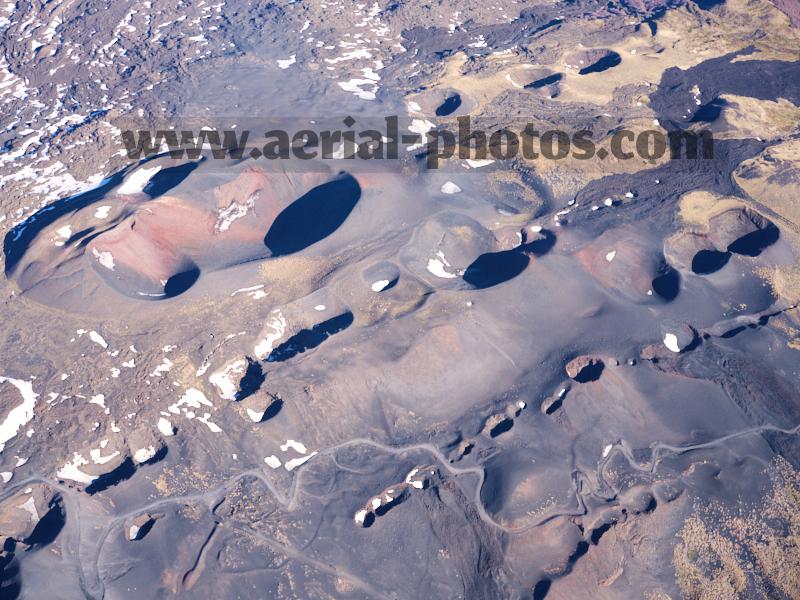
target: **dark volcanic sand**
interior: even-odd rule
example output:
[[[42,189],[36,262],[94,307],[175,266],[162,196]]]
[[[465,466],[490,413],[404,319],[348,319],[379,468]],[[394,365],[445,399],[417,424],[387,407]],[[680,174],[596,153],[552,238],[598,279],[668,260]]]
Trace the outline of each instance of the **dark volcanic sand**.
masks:
[[[769,3],[575,2],[539,6],[466,4],[195,4],[177,8],[155,1],[149,6],[47,6],[0,22],[9,93],[0,98],[18,120],[4,132],[0,168],[23,159],[24,127],[48,132],[26,109],[55,110],[54,92],[74,112],[103,104],[82,125],[47,133],[50,152],[109,160],[97,188],[39,199],[23,182],[27,171],[14,163],[14,191],[3,188],[3,305],[0,371],[0,597],[385,598],[797,598],[800,555],[797,526],[800,402],[797,297],[797,213],[754,185],[752,198],[731,173],[756,156],[773,168],[778,200],[797,194],[797,162],[762,157],[797,135],[796,126],[772,105],[800,104],[800,62],[789,60],[798,43],[779,12]],[[712,160],[500,162],[479,166],[454,158],[428,171],[420,149],[383,162],[226,159],[126,161],[93,145],[140,108],[153,122],[194,120],[261,132],[283,119],[305,127],[400,114],[404,130],[472,113],[493,124],[535,119],[544,129],[596,127],[598,134],[626,127],[717,128]],[[724,94],[758,100],[763,136],[735,130]],[[146,169],[155,169],[138,190],[125,189]],[[83,128],[92,144],[65,138]],[[24,94],[7,72],[28,77]]]

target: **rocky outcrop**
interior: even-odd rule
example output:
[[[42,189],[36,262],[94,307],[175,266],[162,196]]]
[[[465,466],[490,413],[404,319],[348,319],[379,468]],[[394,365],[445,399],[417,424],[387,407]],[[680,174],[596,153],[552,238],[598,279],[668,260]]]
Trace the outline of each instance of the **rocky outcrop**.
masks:
[[[12,540],[14,544],[23,544],[27,546],[49,543],[63,526],[65,517],[65,511],[61,495],[55,490],[46,484],[36,483],[0,503],[0,548],[5,547],[6,540]]]
[[[214,385],[222,399],[233,401],[241,400],[257,391],[264,379],[261,366],[249,357],[243,356],[235,359],[226,364],[222,369],[213,373],[209,376],[209,382]]]
[[[385,515],[392,509],[408,499],[413,491],[426,489],[430,484],[430,478],[434,476],[436,472],[435,468],[430,467],[416,467],[407,474],[403,482],[388,487],[381,493],[370,498],[363,508],[357,511],[354,516],[355,523],[362,527],[369,527],[374,523],[376,518]]]
[[[130,453],[134,463],[138,465],[159,461],[166,453],[167,447],[165,442],[161,436],[156,434],[151,428],[143,427],[135,430],[128,435],[128,445]]]
[[[667,321],[662,324],[661,328],[664,346],[674,353],[680,353],[692,346],[697,338],[697,333],[690,325],[673,321]]]
[[[604,363],[600,358],[589,356],[578,356],[570,361],[565,368],[567,375],[572,379],[578,382],[583,383],[597,380],[600,376],[604,368]]]
[[[144,538],[153,526],[159,517],[151,515],[147,513],[143,513],[131,519],[126,529],[126,536],[129,541],[137,541]]]

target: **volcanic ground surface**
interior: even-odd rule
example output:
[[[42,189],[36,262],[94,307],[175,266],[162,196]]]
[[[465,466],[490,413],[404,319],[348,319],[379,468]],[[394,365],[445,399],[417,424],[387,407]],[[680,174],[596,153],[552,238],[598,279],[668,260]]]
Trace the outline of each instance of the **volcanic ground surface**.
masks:
[[[0,594],[4,598],[640,598],[800,598],[800,310],[800,158],[800,36],[792,0],[568,2],[236,2],[13,2],[1,9],[0,231],[3,237],[0,338]],[[403,133],[456,129],[458,116],[474,116],[473,127],[591,130],[600,146],[622,129],[714,133],[714,155],[696,160],[660,158],[460,159],[457,153],[430,170],[424,145],[388,160],[255,158],[268,128],[341,126],[345,117],[372,124],[397,114]],[[242,158],[126,157],[120,131],[174,126],[257,131]]]

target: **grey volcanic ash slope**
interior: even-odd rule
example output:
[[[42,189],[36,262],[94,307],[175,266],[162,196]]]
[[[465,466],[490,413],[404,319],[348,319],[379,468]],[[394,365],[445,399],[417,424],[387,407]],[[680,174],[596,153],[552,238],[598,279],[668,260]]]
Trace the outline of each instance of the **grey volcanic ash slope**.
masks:
[[[314,598],[798,598],[800,353],[797,121],[797,33],[780,5],[759,2],[517,5],[438,4],[192,4],[175,9],[154,1],[147,6],[16,7],[3,22],[6,102],[16,116],[0,159],[3,190],[3,317],[0,321],[0,588],[3,597],[111,598],[164,596]],[[360,119],[400,111],[415,129],[468,113],[497,124],[529,119],[544,127],[593,128],[600,143],[618,129],[711,127],[718,138],[709,160],[445,161],[433,171],[413,152],[378,166],[359,161],[173,160],[166,156],[127,165],[104,132],[150,117],[219,124],[272,122],[283,115],[350,114]],[[73,128],[45,124],[52,110],[82,113],[91,103],[78,86],[67,96],[61,74],[93,82],[102,72],[106,109]],[[101,173],[99,186],[80,192],[80,162]],[[52,69],[52,89],[25,66],[31,44],[38,69]],[[60,173],[62,188],[43,184]],[[105,140],[99,151],[82,139]]]

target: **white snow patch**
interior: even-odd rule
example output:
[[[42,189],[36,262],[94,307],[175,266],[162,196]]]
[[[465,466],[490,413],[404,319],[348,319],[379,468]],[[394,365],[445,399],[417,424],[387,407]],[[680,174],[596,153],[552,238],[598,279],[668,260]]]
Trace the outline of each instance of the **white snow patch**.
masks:
[[[235,400],[238,390],[238,382],[245,373],[247,366],[247,361],[244,359],[239,359],[225,366],[223,370],[212,374],[209,378],[209,382],[213,384],[218,390],[221,398],[228,400]]]
[[[264,288],[264,284],[260,284],[254,286],[242,288],[238,289],[231,293],[231,297],[232,297],[240,293],[246,293],[253,292],[258,290],[262,290]]]
[[[272,455],[265,458],[264,457],[264,461],[267,465],[273,469],[279,468],[282,463],[276,456]]]
[[[666,347],[671,351],[675,353],[680,353],[681,349],[679,345],[677,336],[671,333],[667,333],[664,338],[663,342]]]
[[[98,206],[93,216],[98,219],[103,219],[107,218],[112,207],[109,205]]]
[[[176,403],[168,407],[169,411],[174,414],[180,414],[180,406],[186,405],[192,408],[200,408],[201,405],[208,406],[214,406],[206,397],[203,392],[195,388],[189,388]]]
[[[118,194],[125,195],[130,195],[142,192],[144,188],[153,176],[155,176],[163,167],[158,165],[150,168],[141,168],[137,170],[125,180],[117,191]]]
[[[40,517],[37,510],[35,506],[35,501],[32,495],[23,503],[17,507],[24,510],[29,513],[32,517],[38,521]]]
[[[525,86],[519,84],[513,80],[510,74],[506,74],[505,79],[515,87],[518,88],[523,89],[524,87]]]
[[[198,417],[198,420],[208,426],[208,427],[212,433],[218,433],[223,430],[217,425],[209,420],[211,415],[209,413],[205,413],[203,417]]]
[[[101,265],[110,270],[114,270],[115,266],[114,259],[112,253],[107,251],[100,252],[96,248],[92,248],[92,254],[98,261]]]
[[[433,259],[429,259],[426,269],[435,276],[441,278],[454,278],[458,275],[448,272],[444,267],[452,267],[446,259],[442,251],[438,251],[437,254],[438,258]]]
[[[252,421],[257,423],[261,421],[266,411],[257,411],[247,408],[246,411],[249,417]]]
[[[155,367],[153,373],[152,371],[151,376],[161,376],[166,373],[169,372],[173,365],[172,361],[165,357],[164,357],[161,364]]]
[[[289,460],[283,465],[287,471],[291,471],[296,468],[303,464],[309,460],[318,453],[314,452],[306,456]]]
[[[196,376],[200,377],[200,376],[204,375],[210,366],[210,362],[205,362],[197,369],[196,374]]]
[[[376,97],[376,92],[378,88],[377,84],[373,81],[369,79],[359,79],[355,78],[345,82],[338,82],[338,85],[344,90],[352,93],[363,100],[374,100]],[[361,89],[361,86],[372,86],[372,91]]]
[[[155,447],[151,445],[145,448],[139,449],[135,452],[133,456],[133,460],[137,463],[141,464],[146,462],[154,457],[156,453]]]
[[[104,348],[108,348],[108,344],[105,340],[100,334],[93,330],[93,331],[89,332],[89,336],[91,340]]]
[[[290,447],[301,454],[307,454],[307,449],[305,445],[292,439],[288,439],[285,444],[281,445],[280,448],[283,452],[287,452]]]
[[[296,54],[292,54],[286,59],[277,59],[277,63],[280,69],[286,69],[297,62],[296,59]]]
[[[250,210],[255,207],[255,202],[258,196],[258,191],[249,196],[243,204],[238,202],[233,202],[227,207],[218,211],[218,217],[215,226],[215,231],[220,232],[224,232],[228,230],[234,221],[246,216]]]
[[[493,159],[466,159],[466,162],[470,168],[478,168],[486,166],[495,162]]]
[[[371,285],[372,292],[379,292],[386,288],[389,284],[391,280],[387,280],[379,280],[375,282]]]
[[[168,437],[174,435],[175,431],[173,426],[170,421],[163,417],[160,417],[158,422],[157,427],[159,431],[163,436]]]
[[[606,261],[610,262],[614,260],[616,253],[616,251],[614,250],[609,252],[605,255],[605,257]]]
[[[283,337],[286,331],[287,326],[287,322],[279,308],[272,311],[274,315],[267,325],[268,332],[264,339],[257,344],[254,349],[255,355],[261,360],[267,359],[273,348],[273,344]]]
[[[0,426],[0,453],[4,449],[5,445],[10,439],[14,438],[24,425],[28,423],[33,417],[34,406],[39,395],[33,392],[32,386],[31,382],[0,376],[0,383],[8,382],[15,386],[19,391],[23,398],[23,403],[9,411],[6,417]]]
[[[446,181],[441,187],[441,192],[445,194],[454,194],[458,193],[462,191],[460,187],[451,181]]]
[[[78,468],[81,466],[89,464],[89,463],[80,453],[74,452],[72,460],[65,463],[63,467],[56,472],[56,476],[62,479],[67,479],[88,485],[92,483],[97,477],[85,473]]]
[[[59,246],[63,246],[66,240],[72,236],[72,232],[71,225],[67,224],[57,229],[55,233],[58,239],[54,241],[54,245]]]
[[[90,457],[95,464],[105,464],[112,460],[117,456],[120,455],[120,451],[114,451],[111,455],[101,456],[102,448],[90,450]]]

